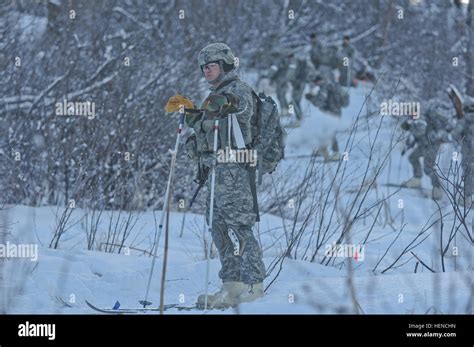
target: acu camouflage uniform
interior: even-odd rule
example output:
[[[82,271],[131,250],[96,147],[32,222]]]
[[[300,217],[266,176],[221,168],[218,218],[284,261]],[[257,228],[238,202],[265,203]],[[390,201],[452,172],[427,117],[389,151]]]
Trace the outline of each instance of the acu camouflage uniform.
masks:
[[[353,46],[349,43],[343,42],[338,55],[340,60],[339,70],[340,74],[339,79],[339,84],[342,86],[349,87],[353,84],[352,77],[352,68],[353,64],[354,50]],[[343,65],[346,58],[347,60],[348,65]]]
[[[317,82],[320,88],[318,94],[307,94],[306,97],[309,101],[322,110],[327,111],[337,116],[341,116],[341,108],[347,106],[348,102],[348,95],[335,80],[334,69],[340,67],[340,60],[336,47],[325,47],[318,40],[313,40],[310,55],[311,61],[314,67],[317,71],[313,72],[312,79],[316,79],[320,82]]]
[[[323,111],[329,112],[336,116],[340,117],[344,103],[343,97],[340,86],[334,81],[323,81],[319,86],[319,90],[317,94],[312,94],[308,93],[306,97],[311,103]]]
[[[473,193],[473,180],[472,176],[474,165],[473,159],[474,149],[474,141],[473,137],[474,131],[474,97],[465,96],[464,105],[463,109],[464,113],[464,117],[458,120],[453,130],[452,131],[454,140],[461,145],[462,160],[462,164],[464,179],[464,196],[469,199]]]
[[[213,153],[214,132],[210,126],[203,126],[205,122],[214,122],[214,118],[222,116],[212,112],[206,111],[197,116],[186,116],[187,125],[193,127],[196,135],[197,151],[201,168],[209,170],[214,162],[216,163],[215,170],[216,178],[215,182],[214,215],[212,231],[212,238],[219,252],[222,268],[218,274],[223,282],[242,282],[246,284],[253,284],[263,282],[266,274],[261,247],[252,232],[252,228],[256,221],[256,217],[250,183],[250,169],[247,163],[217,163]],[[217,87],[210,87],[211,95],[227,93],[238,100],[238,109],[235,113],[246,145],[250,144],[252,140],[252,118],[256,106],[250,86],[240,80],[234,71],[227,72]],[[227,146],[235,148],[233,139],[228,137],[228,126],[227,115],[219,119],[219,127],[218,150],[223,149]],[[208,194],[207,203],[207,221],[209,222],[211,179],[209,174],[206,184]],[[237,249],[230,235],[236,235],[238,246]]]
[[[404,122],[401,126],[403,130],[408,130],[411,134],[407,141],[407,146],[410,147],[416,146],[409,156],[409,161],[413,168],[415,178],[421,179],[423,175],[423,171],[420,160],[423,156],[424,160],[424,173],[430,177],[432,185],[435,189],[441,187],[440,182],[435,170],[437,157],[441,144],[449,141],[449,135],[446,130],[447,128],[447,118],[443,115],[445,108],[439,103],[432,103],[425,114],[424,119],[420,118],[415,120],[409,120]]]
[[[306,82],[306,76],[308,71],[307,67],[307,63],[304,57],[292,54],[290,56],[290,63],[288,67],[288,80],[292,86],[292,100],[291,102],[293,106],[295,115],[298,120],[302,120],[303,114],[301,108],[301,101],[303,94]]]
[[[286,115],[289,108],[289,104],[287,100],[286,95],[288,88],[288,78],[290,62],[291,61],[290,57],[279,52],[273,52],[272,58],[275,64],[270,67],[270,72],[268,76],[271,83],[273,85],[276,87],[276,92],[278,101],[280,105],[280,110],[282,111],[282,115]]]
[[[334,47],[323,46],[319,40],[312,38],[310,53],[310,58],[314,71],[308,71],[309,79],[319,86],[318,94],[308,93],[305,95],[306,99],[321,110],[332,114],[341,118],[341,111],[343,106],[347,106],[348,102],[348,94],[344,94],[341,87],[337,84],[334,73],[334,69],[338,67],[338,60],[337,49]],[[326,146],[322,146],[315,151],[316,155],[322,155],[325,160],[337,160],[340,158],[338,142],[335,134],[332,138],[331,148],[334,153],[331,157]]]

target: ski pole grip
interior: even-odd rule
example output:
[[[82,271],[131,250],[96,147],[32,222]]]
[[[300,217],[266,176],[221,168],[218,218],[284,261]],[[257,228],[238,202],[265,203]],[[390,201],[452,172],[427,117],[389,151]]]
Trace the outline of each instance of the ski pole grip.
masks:
[[[184,112],[183,114],[182,112],[180,116],[179,125],[177,131],[178,134],[181,134],[183,128],[185,116]]]
[[[218,135],[218,131],[219,127],[218,126],[219,121],[217,118],[214,122],[214,126],[213,127],[214,131],[214,135],[213,152],[216,153],[217,151],[217,147]]]

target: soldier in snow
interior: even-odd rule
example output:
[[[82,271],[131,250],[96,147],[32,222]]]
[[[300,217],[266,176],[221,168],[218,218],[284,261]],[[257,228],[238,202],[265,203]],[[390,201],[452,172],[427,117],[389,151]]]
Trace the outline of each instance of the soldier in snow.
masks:
[[[237,140],[228,129],[228,115],[233,114],[237,119],[244,147],[250,145],[252,140],[251,119],[256,107],[251,87],[239,79],[234,62],[235,58],[230,48],[224,43],[213,43],[203,48],[198,55],[199,66],[210,87],[210,93],[201,106],[202,113],[186,115],[186,123],[195,130],[196,151],[200,167],[206,172],[215,164],[215,182],[214,217],[212,223],[212,238],[218,250],[222,267],[218,275],[223,282],[220,291],[208,296],[208,307],[220,308],[238,305],[239,303],[252,301],[264,295],[263,282],[266,274],[261,247],[252,232],[252,228],[256,221],[257,211],[251,185],[252,177],[248,163],[228,162],[217,162],[213,155],[214,119],[219,119],[219,133],[218,150],[234,146]],[[204,306],[205,294],[198,297],[198,305]],[[211,180],[207,178],[208,195],[211,190]],[[209,201],[208,197],[207,202],[207,218],[209,222]]]

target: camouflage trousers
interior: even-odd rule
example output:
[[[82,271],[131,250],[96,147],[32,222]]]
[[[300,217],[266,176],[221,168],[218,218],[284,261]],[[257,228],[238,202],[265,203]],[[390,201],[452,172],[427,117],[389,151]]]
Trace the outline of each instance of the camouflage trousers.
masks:
[[[212,234],[213,241],[219,253],[221,268],[219,275],[223,282],[238,281],[250,284],[263,282],[266,274],[262,250],[252,231],[252,227],[255,223],[256,217],[253,206],[253,199],[250,186],[249,173],[243,164],[231,163],[218,163],[216,167],[215,189]],[[211,183],[210,174],[206,183],[208,192],[207,205],[207,221],[209,221],[209,215]]]
[[[352,71],[351,71],[349,66],[342,66],[339,71],[340,71],[339,82],[340,85],[346,87],[350,87],[352,84]]]
[[[276,90],[277,98],[279,102],[280,106],[280,110],[286,109],[287,111],[289,107],[289,105],[286,96],[286,95],[288,88],[287,82],[285,81],[286,82],[278,83],[276,85]]]
[[[301,100],[303,95],[305,84],[299,81],[297,82],[292,83],[292,104],[294,108],[294,112],[298,120],[302,120],[303,116],[303,114],[301,108]]]
[[[412,165],[415,177],[420,178],[423,176],[423,172],[430,177],[431,181],[433,187],[441,187],[440,182],[435,170],[436,164],[436,160],[440,145],[418,145],[409,156],[409,161]],[[422,156],[424,159],[424,171],[421,166],[420,159]]]

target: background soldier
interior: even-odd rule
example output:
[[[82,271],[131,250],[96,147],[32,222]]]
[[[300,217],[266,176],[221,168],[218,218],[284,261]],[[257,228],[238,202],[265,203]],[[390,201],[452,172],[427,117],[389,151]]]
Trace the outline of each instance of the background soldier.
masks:
[[[279,51],[275,51],[272,55],[272,59],[274,63],[270,68],[269,79],[271,84],[275,86],[276,90],[277,98],[280,104],[281,116],[288,116],[289,104],[286,95],[288,88],[288,71],[290,63],[290,56],[282,53]]]
[[[414,177],[402,183],[402,186],[413,188],[422,188],[421,181],[423,174],[423,170],[419,159],[424,158],[424,173],[430,177],[433,189],[432,192],[432,199],[437,200],[442,198],[443,193],[439,179],[435,170],[437,157],[441,144],[451,140],[447,131],[448,118],[444,115],[449,111],[443,103],[434,100],[429,103],[428,109],[421,118],[414,120],[408,120],[402,123],[401,128],[411,133],[407,140],[407,149],[415,147],[409,156],[409,161],[413,168]]]
[[[296,54],[292,52],[289,54],[290,62],[288,72],[288,80],[291,84],[292,88],[292,95],[291,106],[293,106],[293,111],[296,117],[295,126],[300,126],[303,116],[301,105],[301,101],[306,83],[308,68],[306,60],[304,56]]]
[[[339,51],[339,60],[340,58],[339,70],[340,74],[339,79],[339,84],[346,87],[355,86],[352,77],[352,71],[354,52],[355,52],[353,46],[351,45],[349,36],[344,36],[342,45]]]
[[[321,76],[317,75],[313,81],[314,83],[319,89],[316,94],[310,92],[304,96],[315,106],[321,110],[339,118],[341,117],[342,109],[343,106],[347,106],[349,102],[348,94],[333,80],[332,81],[324,80]],[[335,135],[332,139],[331,149],[334,152],[330,155],[326,146],[320,147],[314,154],[323,156],[325,161],[332,161],[339,160],[340,158],[339,148],[336,136]]]
[[[458,119],[452,132],[454,140],[461,146],[462,163],[464,182],[464,194],[460,198],[459,204],[464,206],[467,210],[471,206],[472,202],[473,187],[472,176],[474,163],[473,162],[473,155],[474,151],[473,149],[474,141],[473,143],[474,125],[474,97],[469,96],[465,96],[463,102],[463,109],[462,113],[458,115]]]
[[[312,92],[306,94],[305,97],[314,105],[323,111],[327,112],[340,118],[343,107],[347,106],[349,102],[349,96],[336,81],[334,71],[339,65],[339,60],[337,48],[325,46],[318,40],[316,33],[310,35],[311,41],[310,59],[313,65],[316,70],[310,78],[319,89],[316,94]],[[333,136],[331,148],[334,153],[330,156],[327,147],[323,146],[316,151],[315,155],[322,155],[326,161],[336,160],[340,159],[339,147],[336,137]]]

